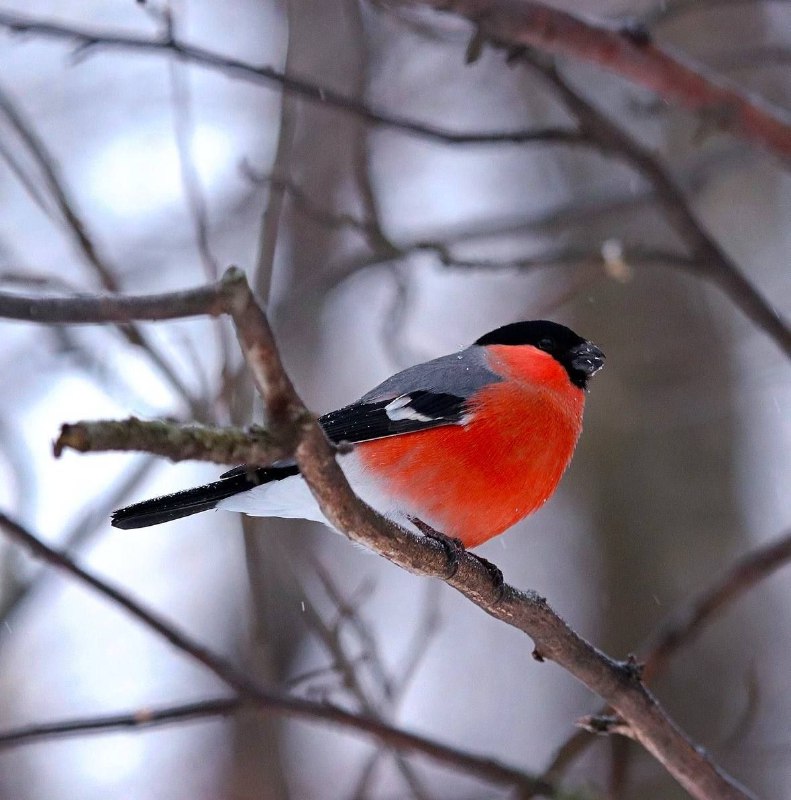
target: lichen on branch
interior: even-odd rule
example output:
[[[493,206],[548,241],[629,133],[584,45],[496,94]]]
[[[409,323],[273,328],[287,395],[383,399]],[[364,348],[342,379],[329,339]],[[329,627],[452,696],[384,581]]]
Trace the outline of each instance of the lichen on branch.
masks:
[[[62,426],[60,434],[53,444],[54,455],[59,458],[65,449],[83,452],[127,451],[149,453],[165,457],[175,462],[190,460],[204,461],[222,464],[235,464],[268,465],[287,455],[288,451],[266,429],[256,426],[245,429],[232,427],[218,428],[196,425],[186,425],[164,421],[148,421],[131,417],[124,420],[82,421]]]

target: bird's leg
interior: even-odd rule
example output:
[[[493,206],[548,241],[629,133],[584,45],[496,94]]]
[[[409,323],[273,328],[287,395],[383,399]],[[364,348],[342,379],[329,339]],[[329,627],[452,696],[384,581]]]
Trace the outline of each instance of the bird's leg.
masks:
[[[477,554],[467,551],[462,541],[457,538],[452,538],[436,530],[423,521],[416,517],[409,517],[410,521],[426,536],[439,542],[445,550],[449,565],[449,573],[445,579],[451,579],[459,569],[459,553],[467,553],[478,561],[487,571],[498,594],[497,603],[502,599],[504,591],[504,578],[501,570],[489,560]]]
[[[409,517],[410,521],[426,536],[440,543],[445,551],[448,563],[449,572],[445,577],[446,580],[453,578],[457,572],[459,567],[459,553],[467,551],[460,539],[449,537],[447,535],[436,530],[423,521],[416,517]]]

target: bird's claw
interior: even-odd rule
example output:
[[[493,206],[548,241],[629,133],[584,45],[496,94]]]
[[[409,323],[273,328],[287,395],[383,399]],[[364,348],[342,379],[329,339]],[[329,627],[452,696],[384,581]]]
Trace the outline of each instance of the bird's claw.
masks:
[[[448,573],[443,579],[448,580],[452,579],[458,571],[460,564],[460,553],[467,553],[474,558],[485,568],[491,579],[496,595],[495,604],[500,602],[504,595],[504,579],[502,571],[489,560],[475,553],[468,552],[461,539],[450,537],[434,529],[417,517],[410,517],[411,522],[426,536],[440,543],[445,551],[448,563]]]
[[[418,518],[416,517],[409,517],[411,521],[425,536],[434,540],[441,544],[445,552],[448,564],[448,574],[444,576],[444,580],[449,580],[453,578],[458,571],[460,564],[460,554],[467,551],[460,539],[450,537],[436,530]]]

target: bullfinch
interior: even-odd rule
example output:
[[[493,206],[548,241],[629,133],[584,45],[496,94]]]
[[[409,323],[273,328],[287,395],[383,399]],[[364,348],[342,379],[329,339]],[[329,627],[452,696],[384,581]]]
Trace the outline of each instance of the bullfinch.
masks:
[[[380,513],[410,529],[417,521],[470,549],[500,534],[542,505],[553,493],[572,456],[581,431],[588,380],[604,365],[604,352],[563,325],[543,320],[516,322],[489,332],[465,349],[408,368],[392,376],[353,403],[318,419],[329,441],[353,445],[337,458],[355,493]],[[255,515],[326,521],[293,460],[266,466],[243,465],[227,472],[212,483],[132,505],[114,512],[111,524],[124,529],[152,526],[213,508]]]

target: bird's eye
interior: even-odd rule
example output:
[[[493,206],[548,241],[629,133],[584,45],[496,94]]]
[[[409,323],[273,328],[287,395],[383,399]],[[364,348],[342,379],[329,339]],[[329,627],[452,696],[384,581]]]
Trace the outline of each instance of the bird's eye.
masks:
[[[552,350],[554,346],[554,341],[552,338],[546,337],[539,340],[537,344],[538,348],[547,351]]]

